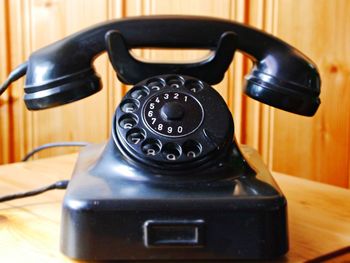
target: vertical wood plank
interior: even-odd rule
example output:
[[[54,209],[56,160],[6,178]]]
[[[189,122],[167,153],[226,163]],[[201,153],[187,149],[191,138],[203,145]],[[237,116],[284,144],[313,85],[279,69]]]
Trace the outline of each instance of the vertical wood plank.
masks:
[[[271,162],[273,127],[273,116],[274,108],[256,101],[246,96],[245,97],[245,110],[246,123],[245,143],[257,149],[265,162],[271,169]],[[248,3],[249,7],[247,7],[248,11],[248,16],[247,23],[252,26],[272,34],[276,33],[275,25],[278,17],[277,13],[278,7],[278,2],[274,0],[250,0]],[[250,64],[249,69],[250,71],[251,65]]]
[[[260,140],[259,149],[264,160],[272,171],[273,146],[274,124],[274,115],[275,109],[267,105],[262,105],[261,108],[262,112],[261,116],[262,120],[262,123],[260,131]],[[271,34],[276,35],[277,33],[279,2],[276,0],[265,0],[264,5],[265,14],[264,17],[264,29]]]
[[[349,18],[344,14],[349,13],[349,3],[345,1],[309,1],[301,5],[298,1],[250,0],[250,19],[249,23],[274,34],[295,46],[314,60],[319,67],[323,81],[321,98],[322,104],[318,113],[313,119],[294,115],[264,105],[258,112],[253,104],[248,103],[248,113],[261,114],[260,122],[248,116],[248,124],[259,128],[259,149],[265,159],[274,170],[319,181],[333,184],[345,187],[349,186],[349,176],[350,172],[349,165],[349,113],[350,101],[349,94],[345,94],[345,87],[349,85],[349,60],[345,57],[350,57],[348,48],[350,40],[349,33]],[[263,11],[263,23],[259,25],[256,20]],[[255,141],[257,135],[253,134],[254,138],[248,137],[248,145]],[[323,17],[337,17],[326,22]]]
[[[244,95],[243,99],[244,103],[245,120],[244,125],[243,140],[242,142],[253,147],[258,150],[261,155],[260,143],[261,125],[261,103],[258,102]],[[264,0],[260,0],[258,1],[249,1],[247,4],[247,23],[259,29],[264,29]],[[246,73],[250,71],[253,65],[252,65],[251,61],[247,62]]]
[[[24,134],[19,123],[17,130],[22,130],[20,138],[24,138],[24,150],[27,151],[36,146],[50,142],[68,140],[66,141],[79,140],[97,142],[104,141],[107,137],[107,115],[108,109],[107,102],[107,89],[105,86],[102,91],[95,95],[81,101],[57,108],[36,112],[28,113],[22,105],[15,109],[21,108],[22,111],[26,111],[23,115],[18,115],[16,119],[23,123],[26,128]],[[23,19],[17,16],[17,20],[13,20],[12,25],[22,20],[22,25],[25,30],[23,40],[20,40],[21,33],[15,31],[11,43],[19,50],[26,50],[25,56],[22,56],[22,61],[27,57],[29,53],[41,47],[49,44],[81,29],[99,22],[106,20],[107,14],[106,1],[69,1],[47,0],[34,0],[30,1],[17,1],[14,7],[16,13],[26,14]],[[103,84],[107,84],[107,62],[106,55],[96,60],[95,65],[97,72],[101,75]],[[65,153],[71,150],[61,148],[47,151],[39,155],[44,156],[61,153]],[[18,160],[23,151],[15,156]],[[13,64],[18,64],[17,59]],[[22,42],[21,45],[17,42]]]
[[[9,128],[10,136],[9,134],[10,142],[10,161],[18,161],[24,154],[27,149],[32,147],[32,130],[31,115],[25,108],[23,100],[23,93],[24,79],[22,78],[11,85],[11,105],[9,108]],[[30,35],[27,33],[30,26],[30,13],[25,11],[31,3],[30,1],[18,0],[13,0],[8,6],[8,22],[10,31],[9,32],[9,42],[10,68],[11,70],[26,60],[30,53],[29,40]]]
[[[318,1],[314,0],[304,1],[302,5],[297,1],[284,0],[279,2],[277,30],[278,36],[298,48],[310,57],[318,66],[322,80],[321,99],[322,103],[318,112],[314,118],[302,117],[276,110],[274,118],[273,157],[273,170],[282,172],[344,187],[349,187],[350,129],[350,94],[349,90],[350,82],[350,2],[345,0],[329,1]]]
[[[110,133],[113,115],[116,107],[119,103],[124,95],[126,90],[126,86],[117,79],[116,74],[114,70],[109,61],[108,62],[108,69],[107,73],[108,79],[107,83],[108,87],[108,104],[107,125],[108,133]],[[108,14],[108,19],[118,19],[122,18],[126,16],[125,10],[127,1],[121,0],[108,0],[107,4]]]
[[[147,15],[166,14],[170,15],[175,14],[188,15],[217,16],[215,17],[229,18],[230,10],[226,7],[230,5],[228,0],[222,1],[217,5],[217,1],[209,0],[195,0],[191,1],[181,0],[151,0],[147,1],[128,1],[126,12],[126,16],[139,15]],[[168,61],[190,60],[199,58],[206,54],[206,51],[193,50],[189,51],[177,50],[158,50],[156,51],[144,51],[142,54],[144,59],[151,59],[158,60],[160,59]],[[215,87],[226,100],[226,95],[227,79]],[[140,9],[135,8],[135,6],[139,7]]]
[[[9,35],[8,28],[8,1],[1,1],[0,4],[0,66],[0,83],[4,82],[9,72],[9,60],[10,58],[8,52],[9,51],[8,40]],[[10,157],[9,146],[9,109],[10,105],[9,96],[9,90],[0,97],[0,152],[0,164],[9,162]]]
[[[233,62],[230,67],[228,72],[228,76],[230,80],[227,84],[228,92],[228,104],[230,109],[233,116],[235,127],[235,134],[236,140],[240,143],[246,143],[244,139],[247,127],[246,126],[246,115],[245,110],[243,104],[244,99],[242,94],[242,90],[244,82],[244,76],[246,73],[246,66],[245,66],[247,59],[240,53],[236,52]],[[230,11],[231,9],[230,19],[238,22],[245,23],[247,18],[246,13],[247,9],[247,3],[243,0],[231,2]]]

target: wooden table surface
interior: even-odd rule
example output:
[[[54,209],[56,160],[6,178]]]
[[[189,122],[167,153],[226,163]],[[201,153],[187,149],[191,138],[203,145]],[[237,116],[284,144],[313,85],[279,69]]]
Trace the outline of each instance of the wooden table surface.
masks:
[[[290,245],[290,252],[280,261],[297,262],[303,262],[337,250],[349,247],[350,243],[350,191],[340,188],[280,174],[273,175],[287,198],[288,202]],[[59,235],[61,204],[64,193],[62,190],[55,190],[33,197],[0,203],[0,262],[73,262],[61,254],[59,250]],[[73,154],[30,162],[13,164],[0,166],[0,195],[29,190],[49,184],[61,179],[68,179],[71,174],[77,155]],[[326,262],[345,262],[350,259],[346,256],[335,260]]]

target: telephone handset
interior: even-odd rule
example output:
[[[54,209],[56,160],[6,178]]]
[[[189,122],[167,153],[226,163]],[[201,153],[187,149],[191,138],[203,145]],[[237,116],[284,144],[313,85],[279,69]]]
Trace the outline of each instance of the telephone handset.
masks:
[[[256,100],[287,111],[306,116],[314,115],[320,103],[320,78],[314,63],[288,44],[259,30],[227,20],[203,17],[171,16],[152,16],[123,19],[102,24],[77,33],[33,53],[26,62],[16,69],[0,89],[4,91],[11,82],[26,74],[24,101],[29,110],[39,110],[61,105],[84,98],[101,90],[101,82],[92,65],[93,60],[105,50],[121,82],[134,85],[123,98],[114,115],[112,135],[106,146],[90,146],[81,152],[64,200],[62,221],[61,248],[66,255],[79,259],[110,260],[189,259],[267,259],[283,255],[288,249],[286,210],[286,200],[271,176],[258,157],[250,158],[251,153],[246,148],[240,149],[234,139],[234,125],[230,111],[217,91],[211,86],[221,81],[237,50],[253,59],[254,67],[246,79],[245,93]],[[213,51],[211,56],[201,62],[180,64],[150,63],[137,60],[129,53],[129,49],[141,47],[209,49]]]
[[[315,64],[298,51],[284,42],[259,30],[231,21],[211,18],[176,16],[149,16],[151,17],[131,18],[109,22],[75,34],[33,53],[26,63],[25,101],[28,108],[34,110],[43,109],[77,100],[93,94],[101,89],[101,83],[92,65],[93,60],[102,52],[108,49],[113,62],[114,56],[118,57],[118,49],[113,51],[112,43],[119,43],[119,49],[123,52],[123,44],[129,49],[138,47],[185,48],[196,48],[213,49],[218,48],[218,43],[226,33],[235,34],[236,38],[220,42],[237,42],[230,47],[223,47],[224,50],[228,49],[227,59],[231,61],[232,47],[248,55],[255,63],[253,70],[248,76],[245,91],[247,95],[262,102],[275,107],[302,115],[312,116],[316,111],[320,102],[319,98],[320,90],[320,78]],[[124,64],[115,62],[115,68],[120,79],[125,83],[134,84],[146,78],[163,73],[186,73],[189,69],[180,65],[174,66],[138,62],[135,67],[131,66],[135,64],[131,60]],[[191,70],[191,74],[211,84],[219,83],[228,65],[224,55],[224,63],[212,68],[206,75],[197,70]],[[119,32],[119,41],[115,40],[118,33],[109,33],[105,42],[105,34],[112,30]],[[146,72],[134,71],[136,67],[144,70],[147,66]],[[127,55],[122,52],[123,58]]]

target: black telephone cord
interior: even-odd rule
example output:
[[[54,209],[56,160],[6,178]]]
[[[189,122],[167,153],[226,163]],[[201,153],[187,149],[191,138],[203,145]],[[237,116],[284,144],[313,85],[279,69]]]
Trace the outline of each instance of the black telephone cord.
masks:
[[[0,202],[4,202],[16,199],[28,197],[37,195],[45,192],[50,190],[57,189],[66,189],[68,185],[69,181],[70,180],[60,180],[62,181],[58,181],[53,184],[46,186],[33,190],[25,192],[18,193],[9,195],[7,195],[0,197]]]
[[[27,70],[27,62],[25,62],[20,65],[11,72],[8,77],[2,85],[0,85],[0,96],[3,94],[10,85],[13,82],[17,80],[25,74]]]
[[[60,147],[83,147],[88,145],[90,143],[86,142],[57,142],[53,143],[50,143],[42,145],[34,149],[27,154],[22,160],[24,162],[26,161],[35,154],[41,151],[49,148]]]
[[[16,199],[28,197],[37,195],[45,192],[51,190],[57,189],[61,190],[62,189],[66,189],[69,183],[69,180],[60,180],[50,185],[39,188],[34,190],[18,193],[2,196],[0,198],[0,202],[4,202]],[[42,151],[42,150],[54,147],[83,147],[88,145],[90,143],[84,142],[57,142],[55,143],[49,143],[38,147],[34,149],[25,156],[22,160],[22,161],[26,161],[32,156],[38,152]]]

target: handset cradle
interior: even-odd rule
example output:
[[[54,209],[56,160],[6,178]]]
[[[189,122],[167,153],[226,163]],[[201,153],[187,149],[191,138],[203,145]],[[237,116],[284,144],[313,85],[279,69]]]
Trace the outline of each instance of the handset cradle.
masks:
[[[106,45],[108,54],[111,62],[116,72],[119,80],[127,84],[135,84],[150,77],[166,73],[169,74],[184,74],[192,76],[202,80],[209,84],[217,84],[222,81],[224,75],[232,61],[237,44],[237,36],[232,32],[224,32],[220,37],[216,48],[213,55],[209,56],[206,60],[193,63],[182,64],[180,63],[148,63],[137,60],[130,54],[127,44],[122,35],[119,31],[113,30],[106,33]]]

